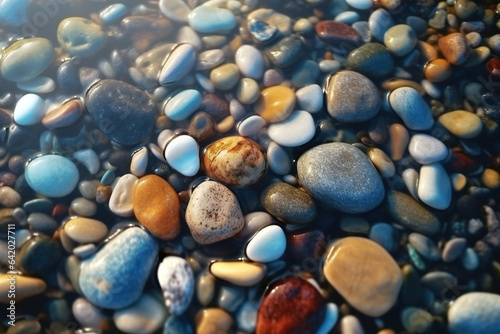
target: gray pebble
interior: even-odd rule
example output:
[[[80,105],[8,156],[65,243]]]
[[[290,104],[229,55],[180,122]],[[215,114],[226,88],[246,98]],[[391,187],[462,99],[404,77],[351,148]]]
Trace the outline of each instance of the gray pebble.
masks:
[[[440,252],[436,244],[429,238],[421,234],[417,233],[411,233],[408,239],[410,243],[416,250],[420,254],[425,258],[432,261],[436,261],[440,259]]]
[[[458,258],[463,252],[466,246],[467,242],[465,238],[453,238],[446,243],[443,249],[442,256],[443,261],[446,262],[451,262]]]

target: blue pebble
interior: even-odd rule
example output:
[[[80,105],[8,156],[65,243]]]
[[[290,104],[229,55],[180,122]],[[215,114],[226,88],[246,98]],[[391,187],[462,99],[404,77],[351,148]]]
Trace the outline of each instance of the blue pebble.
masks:
[[[340,22],[345,24],[350,25],[360,20],[360,16],[357,12],[353,11],[347,11],[341,13],[334,18],[335,21]]]
[[[102,185],[106,185],[104,186],[110,185],[112,184],[115,178],[115,172],[112,170],[107,170],[102,177],[100,181]]]
[[[126,15],[128,11],[127,7],[124,4],[118,3],[117,4],[113,4],[109,6],[100,12],[100,17],[103,23],[107,24],[111,24],[116,22],[122,19]]]
[[[424,34],[427,30],[428,25],[427,21],[417,16],[408,16],[406,19],[406,24],[412,28],[418,36]]]
[[[401,118],[407,127],[413,130],[427,130],[431,128],[434,122],[430,108],[421,95],[414,89],[410,87],[401,87],[392,91],[389,96],[389,103],[394,112]]]
[[[500,295],[491,293],[481,292],[470,292],[459,297],[451,306],[448,312],[448,328],[450,334],[487,333],[500,333]]]
[[[394,22],[390,13],[391,12],[381,8],[374,11],[370,16],[368,22],[369,22],[369,26],[373,36],[376,40],[383,41],[386,31],[394,25]]]
[[[188,320],[183,316],[170,316],[166,321],[163,328],[163,334],[193,334],[194,332],[192,327]]]
[[[249,22],[248,28],[250,33],[260,42],[265,42],[270,40],[275,36],[277,35],[278,31],[277,27],[269,25],[261,20],[254,19]]]
[[[177,93],[166,102],[164,106],[164,113],[171,119],[175,121],[181,121],[186,119],[194,113],[201,106],[202,102],[202,97],[199,91],[192,89],[187,89]]]
[[[109,309],[118,309],[126,307],[132,304],[141,296],[143,288],[153,268],[158,253],[158,244],[152,236],[139,227],[132,227],[124,230],[113,238],[95,254],[82,262],[79,279],[81,292],[89,301],[98,306]]]
[[[29,213],[44,213],[49,215],[51,214],[54,207],[54,203],[51,200],[42,198],[38,198],[36,199],[30,200],[26,202],[23,204],[23,208]]]
[[[53,154],[41,156],[30,161],[25,170],[26,181],[33,190],[42,195],[49,197],[62,197],[71,193],[75,188],[79,180],[79,173],[77,168],[71,160],[62,156]]]
[[[4,0],[0,2],[0,25],[4,24],[10,26],[20,26],[27,22],[26,14],[28,5],[31,0]]]
[[[188,19],[189,25],[196,31],[202,33],[221,33],[232,29],[236,26],[237,22],[236,18],[232,12],[226,9],[207,6],[198,6],[190,12]]]

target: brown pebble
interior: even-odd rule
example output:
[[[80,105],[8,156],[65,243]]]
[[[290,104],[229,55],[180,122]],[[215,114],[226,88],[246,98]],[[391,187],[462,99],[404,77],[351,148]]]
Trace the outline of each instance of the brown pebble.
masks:
[[[211,115],[205,112],[197,112],[193,117],[190,123],[188,131],[190,135],[194,137],[200,144],[211,138],[216,132],[215,128],[215,124],[214,120]]]
[[[470,52],[468,42],[464,35],[460,33],[451,33],[439,39],[438,44],[440,50],[443,55],[451,64],[456,65],[460,65],[464,63],[467,59]]]
[[[227,100],[223,99],[218,96],[210,93],[205,95],[202,99],[202,104],[200,109],[206,112],[212,116],[216,122],[218,122],[230,115],[229,108],[229,103]]]
[[[271,123],[283,121],[291,114],[295,106],[296,99],[295,92],[289,88],[284,86],[274,86],[263,89],[261,92],[259,100],[255,103],[255,112],[267,121]]]
[[[390,141],[390,145],[391,159],[394,161],[398,161],[402,158],[407,147],[409,142],[409,134],[407,129],[402,125],[398,123],[393,123],[395,124],[390,125],[389,129]]]
[[[228,334],[232,332],[231,330],[233,326],[233,319],[228,313],[223,310],[219,308],[207,308],[199,311],[196,316],[196,334]]]
[[[382,88],[388,91],[392,91],[396,89],[396,88],[405,87],[410,87],[418,91],[420,95],[425,95],[425,91],[421,85],[414,81],[405,79],[397,78],[393,78],[387,80],[382,83]]]
[[[112,189],[110,186],[106,186],[102,185],[98,187],[96,193],[96,197],[95,199],[97,203],[106,203],[109,199],[111,195],[112,191]]]
[[[481,176],[481,180],[486,187],[490,189],[496,189],[500,187],[500,175],[496,170],[487,168],[489,169],[484,170]]]
[[[0,204],[8,208],[13,208],[21,206],[22,202],[22,199],[20,195],[17,191],[10,187],[6,186],[2,186],[1,188],[0,186]]]
[[[50,130],[65,127],[73,124],[79,119],[83,112],[83,107],[81,102],[79,98],[75,99],[72,99],[53,109],[49,111],[45,115],[42,120],[42,124]]]
[[[12,274],[0,274],[0,302],[6,304],[10,303],[11,300],[20,301],[38,294],[42,293],[46,290],[47,286],[45,282],[39,278],[35,278],[22,275]],[[10,289],[11,283],[14,283],[15,296],[14,299],[8,297],[8,292]],[[9,281],[13,276],[14,280]]]
[[[103,240],[108,234],[108,230],[105,224],[98,220],[87,218],[79,217],[75,217],[66,222],[64,226],[64,231],[68,237],[77,242],[82,244],[89,243],[96,243]]]
[[[428,61],[432,61],[438,57],[438,53],[434,46],[428,43],[421,41],[420,40],[417,44],[418,49],[420,52],[423,58]]]
[[[235,118],[234,120],[233,116],[229,115],[217,124],[215,126],[215,130],[220,133],[225,133],[229,131],[233,128],[235,124]]]
[[[359,46],[362,42],[361,38],[359,34],[355,29],[348,25],[340,22],[329,20],[324,20],[326,21],[321,21],[315,25],[316,34],[318,35],[319,39],[335,48],[341,48],[350,50]]]
[[[433,60],[426,64],[424,70],[424,74],[427,79],[432,82],[441,82],[446,80],[452,75],[453,71],[449,63],[445,59],[439,58],[434,60]]]

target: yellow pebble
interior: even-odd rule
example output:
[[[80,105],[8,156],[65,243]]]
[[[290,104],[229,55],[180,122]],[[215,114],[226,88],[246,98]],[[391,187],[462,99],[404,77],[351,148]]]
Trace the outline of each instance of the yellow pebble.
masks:
[[[481,179],[483,183],[487,188],[492,189],[496,189],[500,187],[500,174],[496,171],[492,169],[485,169],[482,174]]]
[[[459,192],[460,191],[464,188],[467,182],[467,180],[466,176],[460,173],[455,173],[451,175],[452,184],[455,191]]]
[[[255,105],[255,111],[265,120],[270,123],[279,122],[287,118],[292,112],[294,108],[296,100],[295,92],[290,88],[282,86],[273,86],[264,89],[261,91],[259,99]]]

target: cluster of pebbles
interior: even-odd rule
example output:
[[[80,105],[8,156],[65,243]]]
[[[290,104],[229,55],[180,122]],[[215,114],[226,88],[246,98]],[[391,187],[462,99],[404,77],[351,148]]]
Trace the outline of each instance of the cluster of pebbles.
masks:
[[[0,296],[3,313],[10,300],[8,279],[15,276],[16,327],[11,327],[3,316],[0,330],[9,334],[52,333],[210,334],[215,333],[500,333],[500,221],[498,217],[500,178],[500,5],[488,0],[208,0],[111,1],[105,0],[1,0],[0,123]],[[9,266],[7,235],[14,225],[16,245],[15,269]]]

